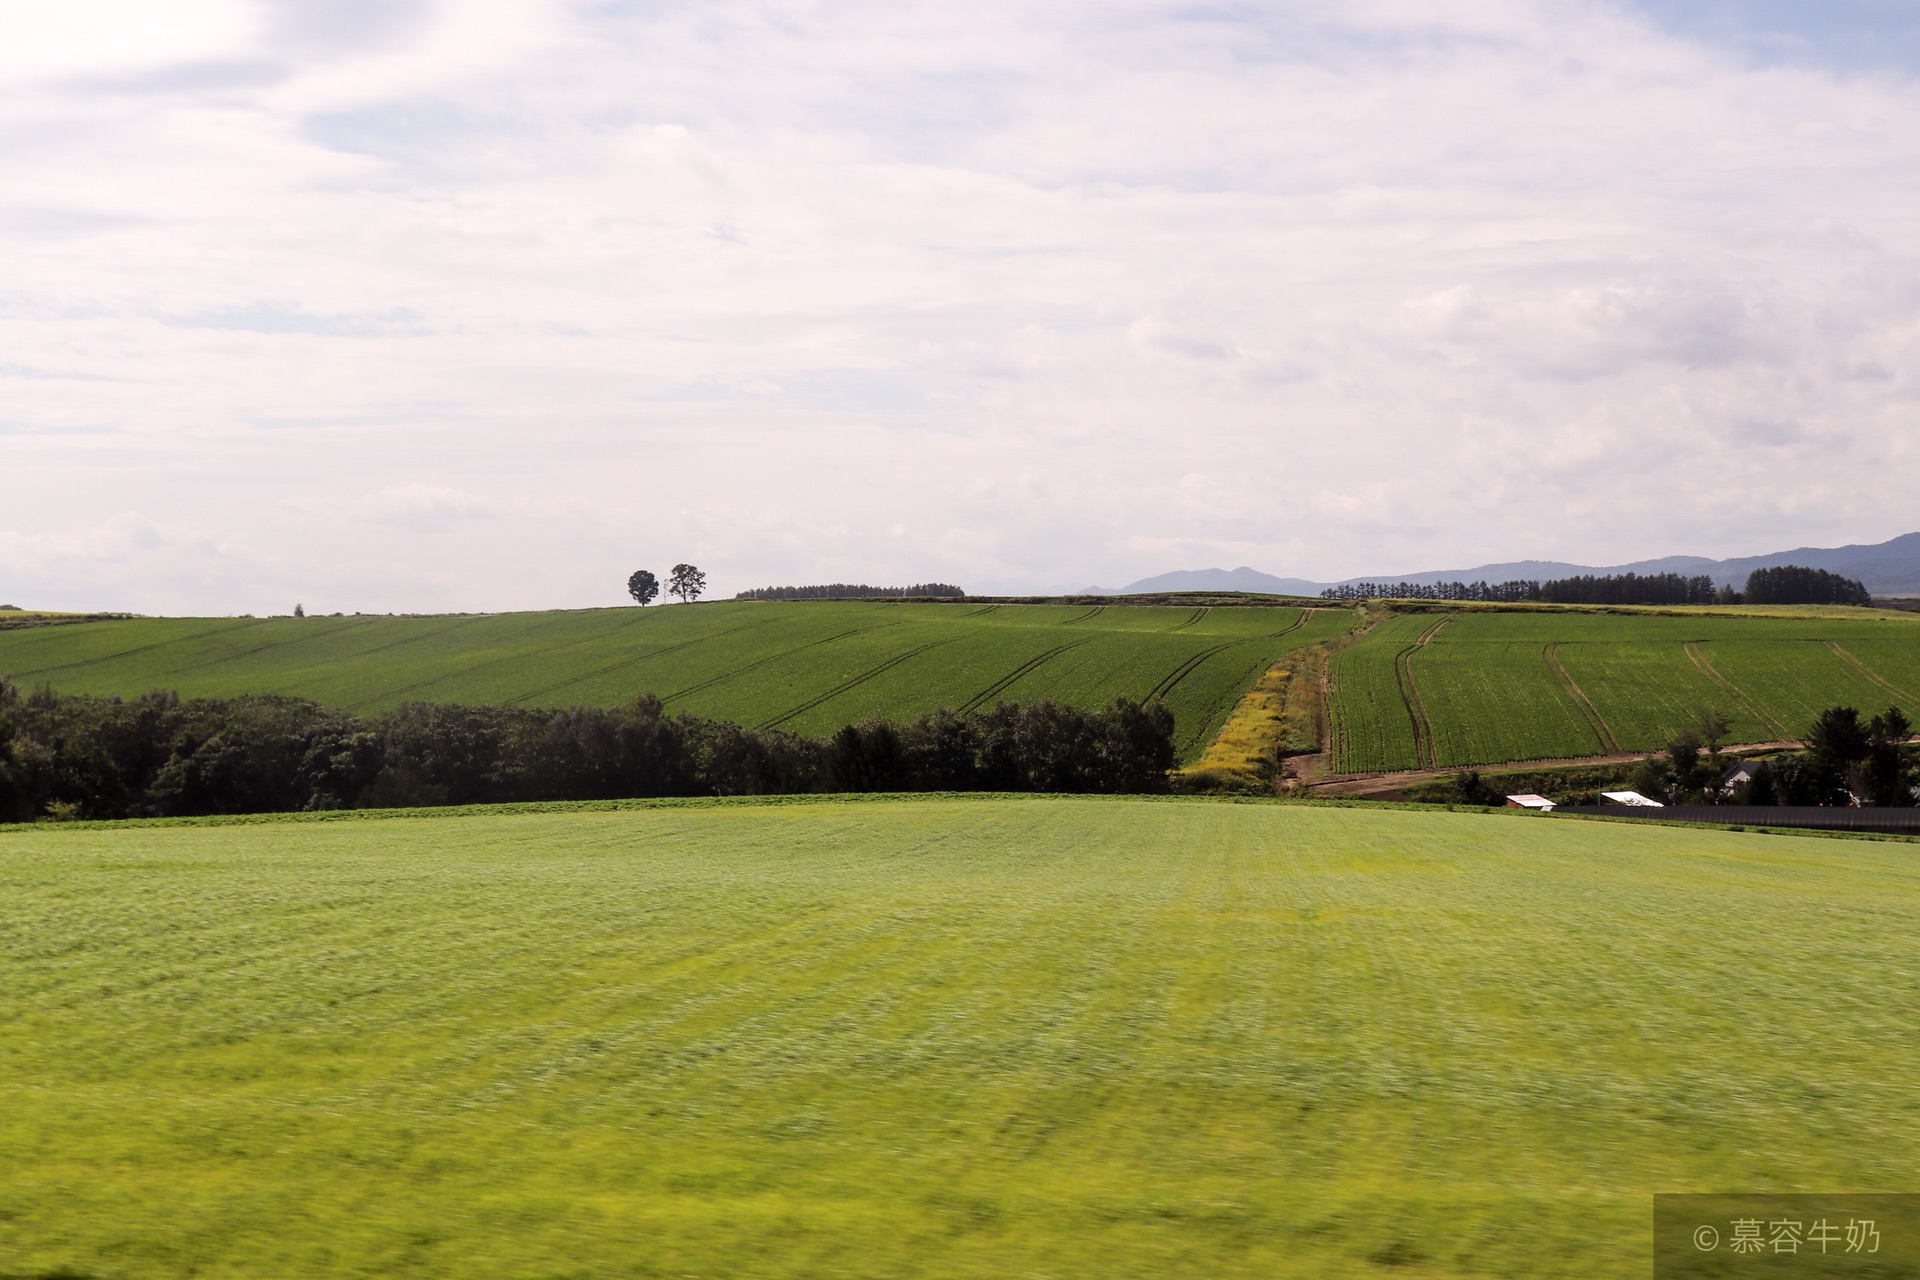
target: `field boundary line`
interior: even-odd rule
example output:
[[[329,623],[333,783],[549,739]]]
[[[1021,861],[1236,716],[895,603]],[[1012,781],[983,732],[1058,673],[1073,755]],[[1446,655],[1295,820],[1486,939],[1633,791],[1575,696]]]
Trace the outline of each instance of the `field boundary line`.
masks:
[[[1543,646],[1543,658],[1550,670],[1579,709],[1600,742],[1603,752],[1620,752],[1624,749],[1596,708],[1565,667],[1559,653],[1561,642],[1555,641]]]
[[[1096,637],[1089,637],[1065,643],[1044,651],[1020,664],[1011,671],[989,683],[984,689],[970,698],[957,709],[963,713],[974,710],[1024,676],[1065,652],[1092,642]]]
[[[917,656],[937,647],[955,642],[957,636],[931,642],[900,653],[783,713],[756,726],[757,730],[772,729],[795,718]]]
[[[1744,709],[1760,723],[1774,729],[1784,741],[1794,736],[1784,724],[1761,708],[1714,668],[1699,647],[1699,641],[1683,641],[1683,648],[1697,669],[1710,680],[1727,692]]]
[[[1861,674],[1874,683],[1912,704],[1920,704],[1920,699],[1911,693],[1881,676],[1862,660],[1835,641],[1829,640],[1824,642],[1829,649]]]
[[[1429,768],[1437,768],[1437,755],[1432,727],[1417,688],[1412,668],[1412,655],[1424,646],[1456,615],[1447,613],[1431,626],[1423,630],[1406,646],[1395,655],[1395,674],[1400,693],[1413,725],[1415,762]]]

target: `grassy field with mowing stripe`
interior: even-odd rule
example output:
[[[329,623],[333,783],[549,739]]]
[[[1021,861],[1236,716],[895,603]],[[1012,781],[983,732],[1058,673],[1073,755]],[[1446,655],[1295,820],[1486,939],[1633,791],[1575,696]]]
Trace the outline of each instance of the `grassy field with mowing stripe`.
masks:
[[[1775,837],[1484,813],[1406,812],[1180,800],[983,798],[651,807],[0,832],[0,1275],[159,1279],[248,1277],[1241,1276],[1644,1277],[1652,1191],[1901,1189],[1920,1165],[1919,861],[1915,844]]]
[[[407,700],[552,706],[618,704],[646,691],[660,694],[670,710],[799,732],[825,733],[876,714],[906,719],[929,710],[1044,698],[1097,707],[1119,696],[1162,697],[1175,713],[1185,754],[1195,754],[1256,677],[1287,651],[1347,630],[1357,616],[1348,608],[988,605],[843,602],[720,602],[693,606],[474,616],[235,619],[116,619],[0,632],[0,670],[26,688],[48,683],[59,692],[135,695],[160,686],[187,697],[287,693],[358,711],[380,710]]]
[[[1596,613],[1544,610],[1459,612],[1422,644],[1412,643],[1440,614],[1402,614],[1335,655],[1330,717],[1339,728],[1332,745],[1333,768],[1343,772],[1458,766],[1658,750],[1707,709],[1720,710],[1732,721],[1731,742],[1759,742],[1803,736],[1820,709],[1846,703],[1870,714],[1893,704],[1920,720],[1920,618],[1899,612],[1834,611],[1831,616],[1780,616],[1733,610],[1717,614]],[[1418,749],[1413,723],[1416,708],[1433,727],[1432,756]]]

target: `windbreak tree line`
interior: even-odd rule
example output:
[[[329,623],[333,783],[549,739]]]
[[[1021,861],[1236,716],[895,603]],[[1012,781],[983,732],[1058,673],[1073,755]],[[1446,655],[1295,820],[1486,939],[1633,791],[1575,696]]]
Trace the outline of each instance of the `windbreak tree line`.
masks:
[[[903,725],[874,719],[819,739],[666,713],[657,698],[647,694],[621,707],[554,710],[416,703],[365,718],[300,699],[267,696],[185,701],[161,691],[132,700],[20,692],[0,680],[0,821],[223,814],[557,800],[895,790],[972,790],[1124,793],[1164,791],[1175,759],[1173,715],[1161,704],[1119,700],[1105,710],[1086,710],[1045,701],[958,713],[942,710]]]
[[[960,587],[950,584],[930,582],[904,587],[875,587],[863,584],[838,583],[808,586],[765,587],[743,591],[736,595],[735,600],[792,600],[933,597],[964,598],[966,594]]]
[[[1528,602],[1608,605],[1805,604],[1870,606],[1871,598],[1863,583],[1823,570],[1788,565],[1752,571],[1743,592],[1734,592],[1730,586],[1717,586],[1709,575],[1651,574],[1582,575],[1549,581],[1517,580],[1498,583],[1450,581],[1429,584],[1361,582],[1322,590],[1322,598],[1343,600],[1402,599],[1479,602]]]

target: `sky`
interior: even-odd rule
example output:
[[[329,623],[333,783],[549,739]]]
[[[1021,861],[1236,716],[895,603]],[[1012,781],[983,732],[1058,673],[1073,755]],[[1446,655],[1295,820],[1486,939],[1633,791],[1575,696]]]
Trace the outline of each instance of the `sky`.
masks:
[[[973,592],[1056,592],[1215,565],[1325,580],[1533,558],[1596,564],[1882,540],[1920,523],[1920,2],[1279,0],[1274,3],[556,0],[0,0],[0,604],[181,614],[485,610],[620,605],[631,570],[699,564],[715,596],[773,583],[952,581]]]

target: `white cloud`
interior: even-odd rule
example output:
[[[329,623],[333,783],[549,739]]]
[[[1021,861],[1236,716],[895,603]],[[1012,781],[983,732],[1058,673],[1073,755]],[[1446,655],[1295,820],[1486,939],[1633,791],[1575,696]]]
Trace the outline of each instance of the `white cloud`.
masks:
[[[188,518],[218,545],[249,549],[223,575],[153,579],[109,552],[62,560],[62,603],[116,603],[173,583],[151,608],[259,611],[329,594],[350,609],[614,603],[633,564],[696,559],[721,591],[788,578],[955,580],[975,589],[1065,589],[1215,560],[1316,577],[1535,555],[1604,561],[1682,550],[1725,554],[1905,532],[1920,461],[1914,380],[1920,333],[1920,92],[1909,80],[1750,65],[1595,5],[1485,0],[1469,5],[1291,3],[1251,11],[1079,4],[366,5],[184,3],[161,33],[130,7],[45,7],[0,59],[0,255],[1,545],[84,547],[108,511]],[[89,45],[65,13],[130,34]],[[30,594],[16,557],[0,597]]]

